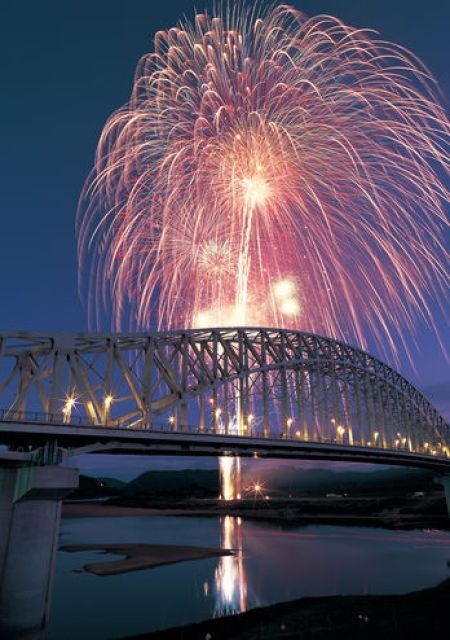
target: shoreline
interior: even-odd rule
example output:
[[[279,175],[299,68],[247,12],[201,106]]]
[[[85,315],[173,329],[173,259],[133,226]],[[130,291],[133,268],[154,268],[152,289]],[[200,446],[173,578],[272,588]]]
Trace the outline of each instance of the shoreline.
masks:
[[[220,506],[187,506],[160,508],[162,507],[138,507],[107,504],[103,502],[94,503],[90,502],[62,503],[61,518],[106,517],[164,516],[183,517],[240,517],[254,521],[270,522],[290,526],[299,526],[311,524],[324,525],[378,527],[390,529],[411,529],[440,528],[446,530],[450,528],[450,517],[439,514],[399,513],[395,510],[369,514],[324,512],[318,513],[309,513],[297,508],[275,505],[266,509],[252,509],[245,505],[239,506],[234,505]]]
[[[450,619],[447,612],[450,599],[450,578],[435,587],[398,595],[359,595],[308,597],[257,608],[235,615],[211,619],[183,626],[133,635],[121,636],[120,640],[196,640],[207,638],[218,640],[279,640],[286,638],[306,640],[385,640],[401,640],[412,637],[428,637],[434,640],[448,640],[450,636]],[[291,514],[275,508],[247,513],[245,509],[231,508],[217,510],[205,507],[175,508],[136,507],[79,502],[63,504],[62,514],[64,518],[78,517],[183,516],[200,516],[215,517],[227,515],[267,521],[287,526],[300,526],[304,524],[323,524],[415,529],[440,527],[448,530],[450,524],[437,514],[421,517],[417,514],[392,512],[388,514],[367,516],[346,514],[312,514],[299,517],[298,513]],[[149,569],[153,566],[228,554],[229,550],[169,545],[147,545],[100,544],[96,545],[68,545],[67,551],[99,550],[108,553],[115,553],[127,558],[87,565],[83,568],[94,573],[97,564],[97,575],[108,575],[141,569]]]
[[[435,640],[447,640],[450,636],[450,621],[448,617],[448,604],[450,596],[450,578],[434,587],[399,595],[371,595],[308,597],[249,610],[240,614],[211,619],[189,625],[135,635],[123,636],[118,640],[196,640],[206,638],[213,640],[282,640],[286,638],[304,640],[377,640],[404,640],[408,638],[429,638]]]
[[[91,502],[62,502],[61,518],[101,517],[121,517],[144,516],[167,515],[175,515],[179,514],[181,510],[177,509],[164,509],[141,507],[135,507],[112,505],[99,502],[95,503]],[[189,509],[185,509],[186,513],[192,511]]]

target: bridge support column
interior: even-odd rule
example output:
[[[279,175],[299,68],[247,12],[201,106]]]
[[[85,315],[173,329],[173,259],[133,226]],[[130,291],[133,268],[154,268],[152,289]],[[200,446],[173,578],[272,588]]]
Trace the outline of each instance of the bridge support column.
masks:
[[[0,638],[7,640],[19,638],[33,639],[42,638],[48,621],[56,551],[57,550],[62,497],[78,486],[78,470],[56,466],[20,466],[3,458],[0,463]]]
[[[448,476],[441,476],[434,481],[436,481],[444,487],[447,510],[449,516],[450,518],[450,475]]]

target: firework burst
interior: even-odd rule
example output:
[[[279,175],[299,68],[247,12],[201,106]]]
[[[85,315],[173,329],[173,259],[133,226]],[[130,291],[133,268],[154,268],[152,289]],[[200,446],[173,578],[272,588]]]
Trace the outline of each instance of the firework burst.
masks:
[[[82,195],[77,221],[82,294],[87,295],[91,325],[102,326],[107,317],[115,330],[246,324],[292,327],[354,342],[364,347],[369,334],[392,353],[403,331],[421,317],[431,320],[429,300],[445,298],[448,258],[440,236],[446,221],[442,204],[449,198],[441,176],[448,170],[449,123],[435,96],[436,86],[428,71],[406,49],[377,39],[367,30],[354,29],[327,15],[309,19],[289,6],[219,11],[217,16],[197,15],[193,24],[184,23],[155,35],[154,52],[143,57],[138,65],[131,100],[109,118],[100,139],[95,166]]]

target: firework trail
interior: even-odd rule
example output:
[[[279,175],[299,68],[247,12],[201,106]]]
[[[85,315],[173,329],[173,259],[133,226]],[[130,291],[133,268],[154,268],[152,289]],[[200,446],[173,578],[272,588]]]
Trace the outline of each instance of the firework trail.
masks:
[[[435,82],[421,63],[402,47],[376,39],[370,31],[351,28],[329,15],[308,19],[290,6],[243,9],[219,10],[219,16],[197,15],[193,24],[184,24],[155,34],[154,51],[138,63],[131,100],[109,118],[101,135],[94,168],[83,191],[77,220],[81,294],[88,299],[90,323],[98,328],[110,322],[113,330],[212,326],[257,325],[290,327],[334,337],[365,347],[370,334],[382,348],[392,353],[418,317],[431,323],[430,299],[445,300],[447,293],[448,257],[441,236],[445,223],[444,202],[449,198],[442,178],[448,169],[449,123],[437,100]]]

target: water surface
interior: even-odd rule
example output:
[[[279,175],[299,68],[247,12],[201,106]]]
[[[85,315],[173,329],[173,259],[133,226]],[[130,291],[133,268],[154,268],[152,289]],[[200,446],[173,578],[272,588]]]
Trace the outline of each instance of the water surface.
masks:
[[[77,640],[81,637],[94,637],[98,640],[105,640],[199,621],[213,617],[306,596],[403,593],[436,585],[450,575],[447,562],[450,558],[450,531],[393,531],[372,528],[313,525],[292,528],[232,518],[173,517],[167,516],[134,516],[130,517],[66,518],[61,522],[60,545],[78,544],[127,543],[169,544],[232,548],[236,555],[195,560],[112,576],[97,576],[81,570],[89,562],[114,559],[112,555],[94,551],[74,553],[58,551],[49,634],[49,640]]]

